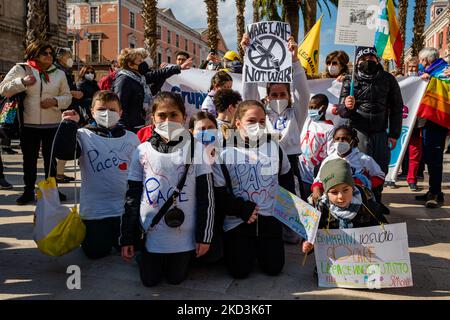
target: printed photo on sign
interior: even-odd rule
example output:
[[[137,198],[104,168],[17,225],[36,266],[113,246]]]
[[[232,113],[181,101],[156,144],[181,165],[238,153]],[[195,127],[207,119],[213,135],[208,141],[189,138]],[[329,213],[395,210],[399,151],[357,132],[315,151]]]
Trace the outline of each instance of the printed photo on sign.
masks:
[[[412,272],[408,247],[408,240],[406,223],[400,223],[381,226],[368,227],[366,228],[318,230],[314,250],[318,275],[319,287],[336,287],[362,289],[373,289],[407,287],[413,286]]]
[[[335,44],[343,45],[364,46],[373,46],[374,44],[377,20],[379,9],[379,0],[347,0],[339,2],[337,17],[335,37]]]
[[[246,52],[244,60],[244,82],[271,82],[288,83],[292,82],[292,56],[288,49],[288,40],[291,35],[290,25],[283,22],[268,21],[252,24],[247,26],[247,32],[251,40]]]

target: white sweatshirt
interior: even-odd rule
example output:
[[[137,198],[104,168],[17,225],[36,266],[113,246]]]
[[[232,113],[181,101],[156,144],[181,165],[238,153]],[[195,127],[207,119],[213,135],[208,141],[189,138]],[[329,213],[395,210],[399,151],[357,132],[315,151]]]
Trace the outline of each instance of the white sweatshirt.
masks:
[[[270,133],[281,133],[280,144],[289,156],[301,153],[300,142],[300,134],[307,116],[308,105],[310,98],[310,93],[305,72],[299,63],[293,63],[293,82],[291,87],[293,90],[292,94],[293,100],[292,108],[286,108],[280,115],[271,109],[267,110],[266,125],[266,131]],[[243,100],[261,100],[258,89],[258,83],[243,83]]]

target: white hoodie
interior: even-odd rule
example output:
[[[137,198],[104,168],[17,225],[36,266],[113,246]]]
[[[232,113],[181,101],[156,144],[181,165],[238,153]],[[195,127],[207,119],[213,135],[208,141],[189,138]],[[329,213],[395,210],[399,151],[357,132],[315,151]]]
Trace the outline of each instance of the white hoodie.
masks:
[[[293,77],[292,90],[293,103],[290,108],[286,108],[280,115],[271,109],[267,110],[266,125],[266,131],[270,133],[281,133],[280,143],[287,155],[295,155],[301,153],[300,142],[300,134],[307,115],[308,104],[310,99],[310,93],[305,72],[303,68],[297,63],[293,63]],[[261,100],[258,89],[258,83],[243,83],[243,100]]]

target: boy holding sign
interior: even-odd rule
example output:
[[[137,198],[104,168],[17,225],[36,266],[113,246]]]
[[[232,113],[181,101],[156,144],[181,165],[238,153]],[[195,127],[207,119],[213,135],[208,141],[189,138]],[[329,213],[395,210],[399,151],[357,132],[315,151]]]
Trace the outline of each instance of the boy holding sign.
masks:
[[[387,223],[386,219],[375,210],[371,201],[368,202],[363,189],[355,185],[352,175],[352,171],[349,164],[344,159],[336,159],[326,162],[321,169],[320,178],[323,182],[325,192],[319,200],[316,207],[321,213],[321,218],[319,224],[319,229],[338,229],[359,228],[373,226],[383,223]],[[310,242],[306,241],[302,245],[303,254],[311,251],[313,247]]]

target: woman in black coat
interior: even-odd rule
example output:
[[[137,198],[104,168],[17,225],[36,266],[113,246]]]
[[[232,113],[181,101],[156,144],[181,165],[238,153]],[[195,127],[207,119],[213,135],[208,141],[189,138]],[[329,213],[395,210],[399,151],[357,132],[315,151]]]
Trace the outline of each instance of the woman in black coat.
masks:
[[[92,120],[92,116],[90,111],[91,107],[92,100],[95,93],[100,90],[96,80],[95,79],[95,69],[91,66],[84,66],[81,70],[79,76],[80,80],[77,85],[77,89],[83,93],[83,97],[81,103],[82,113],[85,113],[87,116],[87,121]]]
[[[118,59],[120,69],[117,73],[114,81],[113,90],[119,97],[122,108],[122,114],[120,122],[130,131],[136,132],[145,125],[145,120],[147,115],[147,111],[151,108],[153,98],[160,90],[165,80],[173,75],[181,73],[181,70],[189,69],[192,64],[192,59],[188,59],[184,64],[172,66],[156,70],[151,70],[153,64],[146,51],[141,48],[133,49],[122,49]]]

